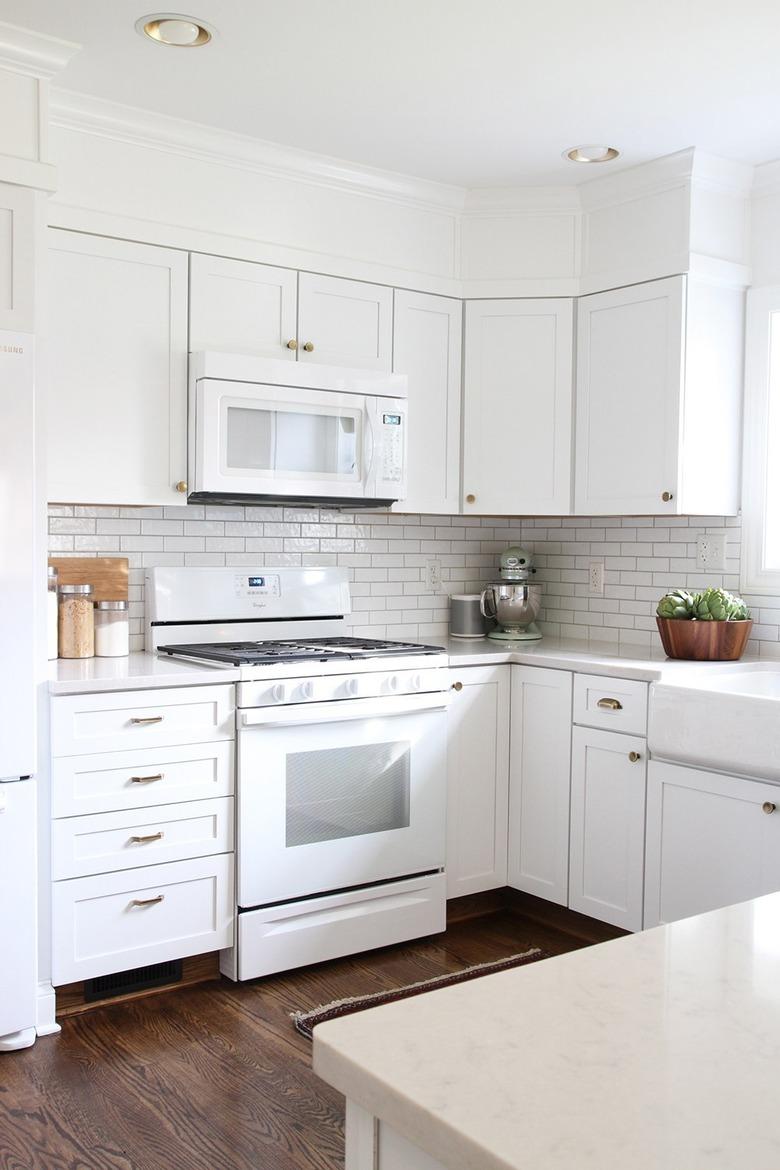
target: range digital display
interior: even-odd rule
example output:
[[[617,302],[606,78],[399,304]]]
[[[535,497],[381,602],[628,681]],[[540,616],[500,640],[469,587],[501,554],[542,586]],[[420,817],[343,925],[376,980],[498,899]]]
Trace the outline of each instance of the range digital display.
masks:
[[[266,583],[266,578],[258,576],[248,577],[248,584],[250,588],[264,587]]]

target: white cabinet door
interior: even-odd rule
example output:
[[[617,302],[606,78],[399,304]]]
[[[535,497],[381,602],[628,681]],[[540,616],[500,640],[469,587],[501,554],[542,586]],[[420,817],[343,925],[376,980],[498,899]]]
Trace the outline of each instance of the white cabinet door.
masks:
[[[571,510],[571,458],[573,395],[573,303],[571,299],[480,300],[467,303],[465,322],[464,471],[463,480],[464,512],[479,514],[569,514]]]
[[[408,512],[456,514],[460,507],[461,348],[462,301],[396,289],[394,311],[393,371],[408,376],[408,412],[409,424],[407,496],[393,509]]]
[[[371,370],[391,371],[392,366],[392,335],[393,289],[385,286],[302,272],[299,277],[298,326],[298,360]]]
[[[36,201],[42,197],[32,190],[0,182],[0,329],[24,332],[33,332],[35,325],[34,271],[35,267]]]
[[[505,886],[507,877],[507,811],[508,799],[510,666],[501,665],[450,670],[451,700],[448,710],[447,897],[451,898]]]
[[[240,354],[252,354],[295,361],[298,271],[238,260],[192,253],[190,260],[189,351],[215,350]]]
[[[50,311],[47,352],[48,380],[48,499],[61,502],[150,505],[185,503],[175,484],[186,479],[187,335],[187,257],[184,253],[157,247],[56,230],[49,233]]]
[[[573,733],[572,756],[569,900],[570,908],[625,929],[635,931],[642,929],[646,769],[646,740],[611,732],[575,727]]]
[[[568,875],[572,676],[570,672],[542,668],[513,665],[511,669],[511,730],[508,883],[511,887],[566,906],[568,897]]]
[[[716,774],[701,770],[653,761],[649,765],[647,813],[645,927],[680,919],[780,890],[780,786]]]
[[[576,466],[575,514],[674,514],[678,509],[681,399],[684,353],[685,277],[678,276],[579,298],[578,307]]]

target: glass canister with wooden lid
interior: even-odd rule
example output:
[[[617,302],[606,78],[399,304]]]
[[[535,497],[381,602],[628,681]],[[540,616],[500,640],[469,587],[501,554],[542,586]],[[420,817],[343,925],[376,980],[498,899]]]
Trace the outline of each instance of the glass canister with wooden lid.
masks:
[[[92,584],[64,584],[59,586],[58,621],[58,635],[59,657],[66,659],[82,659],[94,657],[94,605],[93,596],[94,590]]]

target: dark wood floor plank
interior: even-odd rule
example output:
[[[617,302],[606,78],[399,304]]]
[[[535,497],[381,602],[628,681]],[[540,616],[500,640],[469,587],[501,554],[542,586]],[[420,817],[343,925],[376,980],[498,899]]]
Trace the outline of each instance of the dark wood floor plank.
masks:
[[[0,1170],[343,1170],[343,1100],[311,1072],[311,1045],[292,1028],[289,1012],[310,1009],[334,999],[391,989],[538,946],[554,955],[588,943],[563,929],[501,910],[485,916],[454,921],[445,934],[242,985],[222,981],[134,1000],[65,1019],[60,1037],[43,1039],[26,1052],[0,1058]]]

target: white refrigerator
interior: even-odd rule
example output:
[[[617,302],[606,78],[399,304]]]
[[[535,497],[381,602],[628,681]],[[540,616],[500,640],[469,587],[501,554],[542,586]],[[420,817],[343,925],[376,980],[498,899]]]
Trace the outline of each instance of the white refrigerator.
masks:
[[[32,335],[0,331],[0,949],[0,1052],[27,1047],[35,1041],[36,975],[36,783],[35,688],[36,682],[35,593],[44,589],[36,574],[34,354]]]

